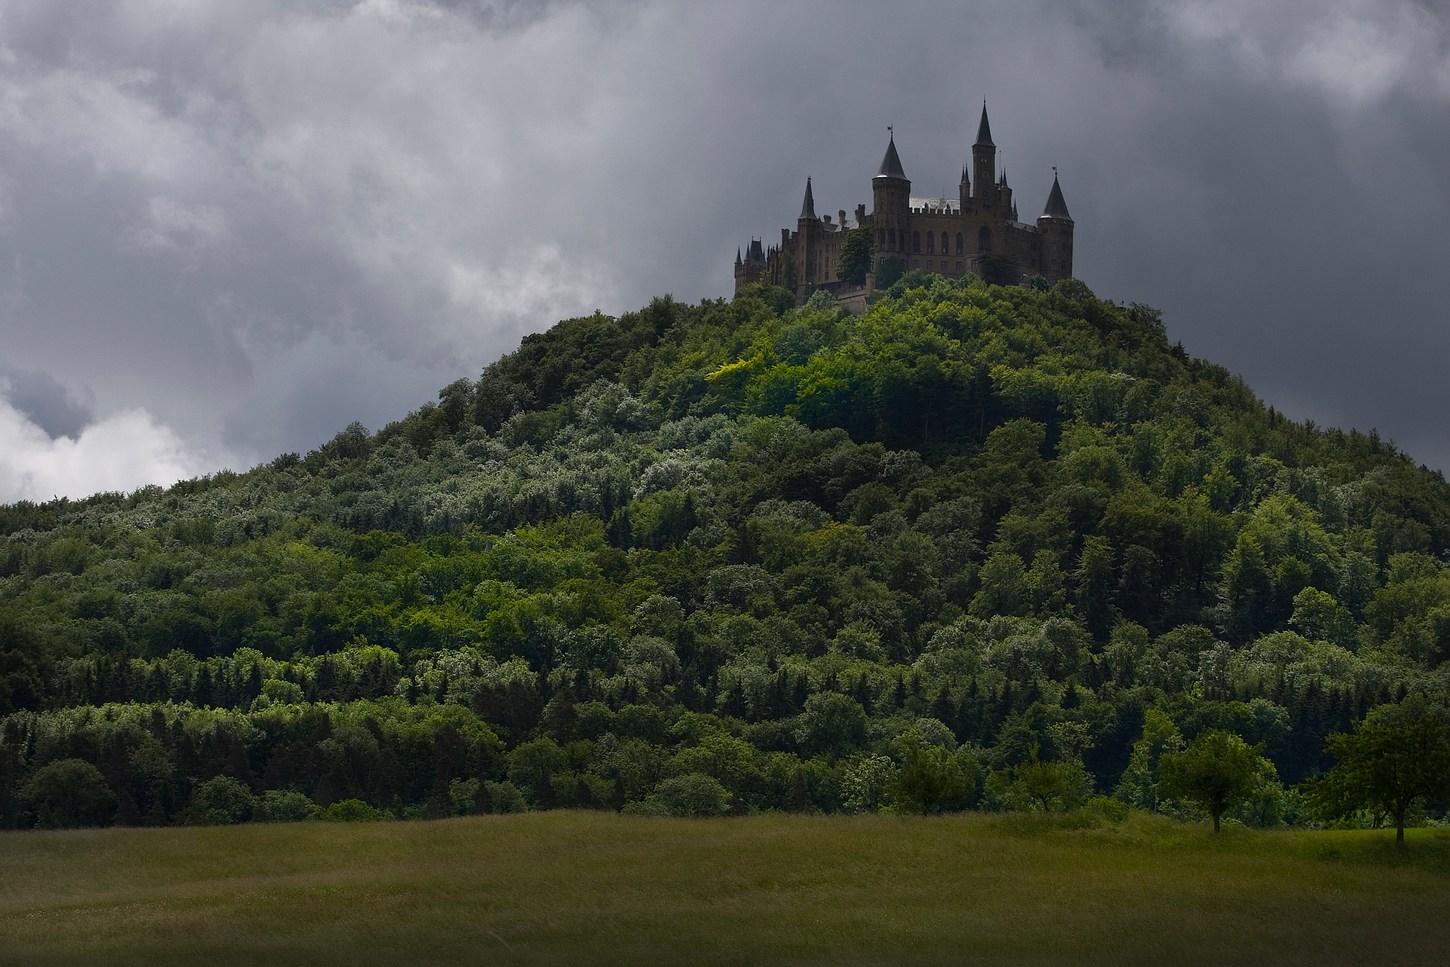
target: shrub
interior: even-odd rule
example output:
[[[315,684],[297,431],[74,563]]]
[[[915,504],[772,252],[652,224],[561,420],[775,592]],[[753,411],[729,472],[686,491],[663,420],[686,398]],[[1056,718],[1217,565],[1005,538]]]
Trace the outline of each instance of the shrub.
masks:
[[[390,813],[373,807],[358,799],[347,799],[333,803],[327,807],[314,810],[309,819],[330,822],[369,822],[389,820],[393,818]]]
[[[71,828],[106,825],[116,808],[116,797],[97,768],[89,762],[73,758],[53,762],[39,769],[22,787],[21,794],[35,812],[37,818],[36,825],[42,828]]]
[[[728,810],[731,797],[729,791],[714,778],[702,773],[694,772],[664,780],[645,800],[642,809],[630,811],[634,813],[658,814],[657,810],[666,815],[681,817],[703,817],[724,815]]]
[[[194,791],[189,804],[183,815],[183,821],[190,825],[227,825],[243,823],[250,820],[257,805],[255,796],[245,784],[230,776],[216,776],[199,784]]]
[[[269,790],[262,796],[257,815],[258,820],[273,822],[296,822],[308,819],[317,807],[309,797],[299,791],[291,790]]]

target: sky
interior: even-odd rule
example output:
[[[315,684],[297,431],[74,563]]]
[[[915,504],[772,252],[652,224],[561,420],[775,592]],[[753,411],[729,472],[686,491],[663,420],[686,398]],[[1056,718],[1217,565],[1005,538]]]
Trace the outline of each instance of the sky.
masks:
[[[730,296],[736,248],[794,225],[808,176],[822,214],[867,204],[890,124],[914,195],[953,195],[983,105],[1024,220],[1042,211],[1056,166],[1075,225],[1075,274],[1103,298],[1161,308],[1170,339],[1244,377],[1261,397],[1295,419],[1378,432],[1430,467],[1450,468],[1450,22],[1442,0],[939,0],[720,0],[712,3],[636,0],[0,0],[0,502],[128,490],[312,450],[355,420],[374,430],[403,416],[563,317],[631,311],[666,293],[689,302]]]

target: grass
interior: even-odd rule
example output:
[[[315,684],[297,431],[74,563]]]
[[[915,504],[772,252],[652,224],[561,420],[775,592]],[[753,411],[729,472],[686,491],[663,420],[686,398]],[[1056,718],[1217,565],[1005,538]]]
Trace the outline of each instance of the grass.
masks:
[[[228,828],[5,833],[0,836],[0,962],[8,964],[418,964],[677,963],[700,964],[1160,964],[1441,964],[1450,942],[1450,831],[1411,830],[1408,850],[1398,854],[1386,832],[1209,832],[1149,816],[1091,829],[1030,817],[972,815],[932,818],[770,816],[701,821],[634,818],[598,813],[546,813],[422,823],[254,825]]]

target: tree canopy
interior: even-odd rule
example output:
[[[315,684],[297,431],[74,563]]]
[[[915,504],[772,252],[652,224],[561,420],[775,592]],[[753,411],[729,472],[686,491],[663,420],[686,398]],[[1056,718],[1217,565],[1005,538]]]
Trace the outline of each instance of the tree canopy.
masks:
[[[1075,279],[1040,289],[905,273],[859,317],[764,286],[692,307],[664,297],[636,312],[565,320],[378,433],[351,425],[313,453],[129,494],[0,506],[0,825],[333,817],[425,817],[557,807],[678,811],[1061,808],[1100,794],[1151,807],[1175,754],[1213,732],[1235,737],[1274,766],[1260,792],[1328,771],[1349,750],[1326,739],[1411,693],[1445,704],[1450,640],[1450,487],[1375,435],[1298,424],[1260,402],[1239,378],[1172,345],[1156,310],[1101,301]],[[1225,814],[1268,824],[1286,815],[1269,794]],[[57,814],[52,788],[74,788],[83,814]]]
[[[1406,817],[1413,803],[1426,797],[1450,798],[1450,723],[1443,709],[1434,709],[1419,695],[1402,702],[1375,708],[1348,733],[1334,733],[1328,737],[1328,748],[1336,761],[1330,771],[1311,787],[1322,811],[1330,817],[1342,818],[1361,809],[1388,816],[1396,827],[1396,845],[1403,848]]]

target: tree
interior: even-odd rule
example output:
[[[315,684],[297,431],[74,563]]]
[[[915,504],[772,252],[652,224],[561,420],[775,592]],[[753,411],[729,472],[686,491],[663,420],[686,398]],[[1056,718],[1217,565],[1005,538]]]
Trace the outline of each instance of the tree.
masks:
[[[89,762],[73,758],[53,762],[39,769],[22,787],[22,795],[36,812],[37,826],[44,828],[70,828],[105,825],[116,808],[116,797],[97,768]]]
[[[865,227],[859,227],[849,231],[843,241],[839,258],[837,274],[842,281],[852,285],[862,285],[870,268],[874,254],[874,247],[870,229]]]
[[[716,778],[697,772],[693,772],[663,780],[645,800],[646,809],[638,811],[680,817],[707,817],[724,815],[728,811],[731,800],[731,793]]]
[[[247,786],[231,776],[221,775],[207,780],[198,785],[194,791],[185,814],[186,821],[193,825],[227,825],[243,823],[251,819],[256,807],[256,798]]]
[[[1092,794],[1093,782],[1078,759],[1071,757],[1060,760],[1041,760],[1035,747],[1029,759],[992,775],[987,789],[1013,808],[1048,813],[1065,811],[1078,806]]]
[[[861,705],[850,697],[833,692],[821,692],[808,696],[798,731],[799,742],[809,754],[844,755],[860,747],[867,738],[867,717]]]
[[[876,270],[876,289],[881,290],[888,289],[900,279],[905,271],[905,262],[901,258],[893,257],[888,257],[882,259]]]
[[[1450,731],[1442,714],[1429,706],[1422,696],[1414,695],[1395,705],[1383,705],[1371,711],[1349,734],[1336,733],[1328,737],[1328,748],[1337,760],[1327,775],[1309,785],[1313,800],[1324,816],[1344,816],[1363,808],[1389,815],[1396,825],[1396,847],[1403,847],[1406,814],[1418,798],[1450,792]]]
[[[1022,280],[1022,270],[1015,260],[1006,256],[989,254],[981,257],[978,264],[980,274],[983,280],[993,285],[1016,285]]]
[[[1196,801],[1211,814],[1215,833],[1219,833],[1221,816],[1250,793],[1267,764],[1256,746],[1250,746],[1237,734],[1219,730],[1209,730],[1199,735],[1181,752],[1165,752],[1160,759],[1161,787],[1167,795]]]
[[[962,799],[966,794],[968,780],[959,762],[948,750],[940,746],[924,744],[915,734],[909,733],[900,741],[902,760],[896,775],[897,787],[897,803],[900,808],[925,815],[940,810],[943,805]]]

